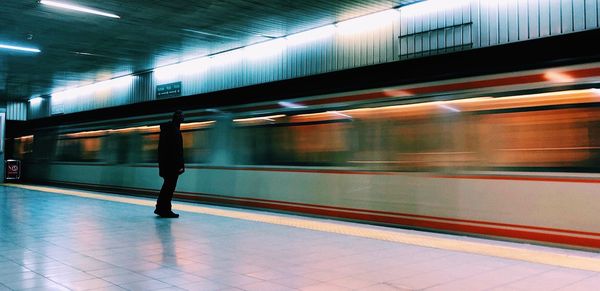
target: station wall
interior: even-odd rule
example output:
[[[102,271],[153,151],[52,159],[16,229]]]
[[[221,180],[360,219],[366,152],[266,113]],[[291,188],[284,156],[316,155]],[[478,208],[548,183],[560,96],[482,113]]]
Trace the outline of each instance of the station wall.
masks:
[[[185,96],[347,69],[462,50],[472,49],[598,28],[599,20],[600,0],[454,0],[450,1],[437,1],[436,6],[424,2],[393,10],[384,11],[366,22],[343,26],[344,21],[309,40],[297,41],[277,39],[261,45],[215,54],[211,56],[159,68],[91,85],[55,93],[44,97],[42,101],[28,104],[28,118],[31,119],[153,100],[157,100],[157,85],[180,83],[180,95]]]

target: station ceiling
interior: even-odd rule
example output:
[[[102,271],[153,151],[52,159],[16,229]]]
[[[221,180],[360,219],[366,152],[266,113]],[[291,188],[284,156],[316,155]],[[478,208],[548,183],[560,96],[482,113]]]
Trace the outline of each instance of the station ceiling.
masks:
[[[62,9],[42,4],[39,0],[1,0],[0,5],[0,44],[40,49],[41,53],[23,52],[0,49],[0,100],[26,100],[34,95],[49,94],[54,88],[71,87],[122,75],[149,70],[157,66],[173,63],[278,37],[370,13],[410,4],[421,0],[309,0],[301,1],[279,0],[268,1],[236,0],[168,0],[102,0],[54,0],[58,2],[78,5],[117,15],[121,18],[113,18]]]

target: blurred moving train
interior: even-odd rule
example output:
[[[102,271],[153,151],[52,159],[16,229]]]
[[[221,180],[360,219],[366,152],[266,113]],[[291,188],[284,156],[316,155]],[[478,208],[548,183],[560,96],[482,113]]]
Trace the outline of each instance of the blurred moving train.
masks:
[[[354,92],[348,92],[233,107],[185,111],[188,122],[182,125],[186,170],[178,185],[176,198],[269,209],[431,230],[498,237],[588,248],[600,248],[600,92],[593,84],[600,80],[600,63],[580,66],[484,76]],[[37,129],[34,134],[14,139],[15,155],[26,162],[25,173],[29,181],[92,187],[128,193],[155,193],[161,186],[157,168],[158,123],[168,121],[171,112],[160,114]]]

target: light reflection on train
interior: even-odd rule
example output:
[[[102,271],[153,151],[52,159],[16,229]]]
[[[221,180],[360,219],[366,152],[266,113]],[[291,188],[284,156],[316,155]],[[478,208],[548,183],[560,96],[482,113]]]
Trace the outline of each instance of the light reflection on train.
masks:
[[[306,113],[287,110],[259,117],[201,120],[182,125],[187,171],[179,184],[180,197],[205,201],[300,212],[374,222],[466,233],[498,236],[596,248],[600,247],[600,231],[596,218],[600,210],[600,183],[600,94],[594,88],[493,98],[483,97],[366,108],[362,107]],[[17,158],[26,159],[33,168],[44,169],[31,172],[30,177],[36,180],[127,189],[156,189],[160,186],[155,167],[159,127],[155,123],[133,127],[111,125],[105,129],[58,131],[54,135],[21,137],[15,141]],[[87,170],[95,174],[80,174]]]

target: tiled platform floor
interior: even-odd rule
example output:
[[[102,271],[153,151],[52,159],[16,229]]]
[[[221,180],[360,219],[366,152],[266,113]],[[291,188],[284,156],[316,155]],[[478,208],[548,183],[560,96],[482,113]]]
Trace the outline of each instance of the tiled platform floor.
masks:
[[[108,201],[102,198],[117,200],[122,196],[108,195],[89,198],[0,186],[0,290],[297,290],[578,290],[598,290],[600,286],[600,273],[592,271],[600,268],[599,254],[411,231],[245,210],[181,203],[176,207],[195,211],[180,211],[181,219],[161,219],[154,216],[151,199],[129,197],[131,203]],[[559,263],[540,264],[525,260],[503,258],[453,250],[375,239],[377,232],[390,233],[397,237],[419,235],[454,241],[457,245],[475,243],[488,248],[510,247],[589,260],[583,268],[565,268]],[[294,224],[328,225],[324,229],[349,227],[370,234],[364,237],[270,223],[253,221],[245,216],[257,215],[278,220],[292,220]],[[225,211],[229,216],[213,215],[210,211]]]

